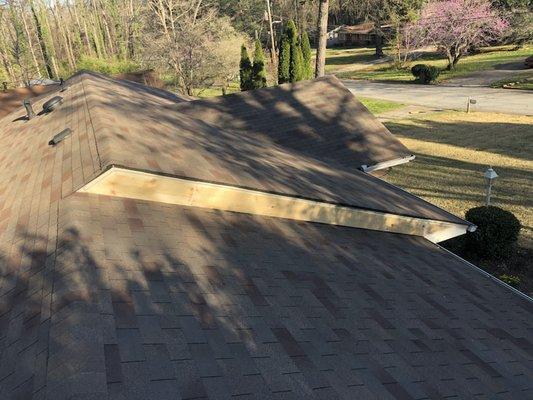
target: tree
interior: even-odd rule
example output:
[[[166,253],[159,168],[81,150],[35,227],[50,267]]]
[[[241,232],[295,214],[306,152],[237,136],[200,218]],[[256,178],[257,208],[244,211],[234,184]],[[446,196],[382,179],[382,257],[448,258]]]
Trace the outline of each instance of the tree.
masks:
[[[300,43],[296,27],[292,20],[287,23],[287,25],[279,47],[280,51],[278,69],[278,79],[279,83],[294,82],[304,79],[304,62]]]
[[[288,23],[293,25],[290,28],[290,67],[289,72],[290,82],[296,82],[304,79],[304,64],[302,51],[300,42],[295,24],[291,21]]]
[[[509,22],[510,23],[509,36],[510,41],[515,45],[517,49],[527,44],[533,43],[533,10],[525,8],[527,9],[522,9],[514,13]]]
[[[209,8],[200,10],[200,2],[196,3],[198,7],[191,8],[191,3],[187,0],[170,0],[173,12],[169,14],[167,7],[153,9],[152,20],[158,22],[147,25],[144,32],[145,40],[143,59],[144,64],[149,67],[154,66],[176,77],[176,84],[180,91],[189,95],[195,95],[216,84],[223,85],[227,82],[229,76],[235,75],[235,71],[239,71],[239,51],[243,38],[232,26],[228,18],[224,17],[219,17],[217,11]]]
[[[278,63],[278,83],[282,84],[290,81],[290,42],[286,36],[284,34],[278,47],[279,48]]]
[[[253,90],[254,89],[263,88],[267,86],[265,64],[265,58],[261,43],[258,39],[255,42],[254,56],[251,80]]]
[[[313,69],[311,63],[312,54],[311,52],[311,48],[308,35],[306,31],[303,31],[301,38],[301,46],[303,58],[304,70],[304,79],[311,79],[313,76]]]
[[[433,45],[448,58],[448,70],[453,69],[459,60],[469,49],[489,43],[502,37],[508,26],[508,22],[493,9],[489,0],[432,0],[422,10],[420,18],[417,25],[422,35],[421,45]]]
[[[385,36],[389,41],[393,50],[394,63],[397,68],[403,68],[409,59],[410,54],[416,48],[421,33],[418,27],[413,23],[418,18],[418,14],[421,6],[421,0],[406,0],[396,3],[389,8],[389,20],[392,27]]]
[[[320,77],[325,75],[325,61],[327,42],[327,34],[328,16],[329,0],[320,0],[319,3],[318,19],[317,23],[318,41],[315,72],[315,77]]]
[[[252,64],[250,60],[246,46],[243,44],[241,47],[240,70],[240,87],[241,91],[245,91],[253,89],[252,76]]]
[[[384,57],[383,47],[385,40],[389,35],[384,31],[383,26],[392,22],[394,26],[398,24],[402,25],[406,22],[411,19],[412,12],[419,10],[424,0],[346,0],[342,2],[342,9],[346,15],[353,19],[368,21],[372,23],[375,40],[375,53],[376,57]]]

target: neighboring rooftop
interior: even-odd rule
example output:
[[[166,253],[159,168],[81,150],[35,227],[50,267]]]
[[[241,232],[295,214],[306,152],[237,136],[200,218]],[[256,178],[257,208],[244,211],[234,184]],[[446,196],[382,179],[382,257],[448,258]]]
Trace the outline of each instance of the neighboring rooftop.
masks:
[[[280,139],[275,129],[239,127],[236,114],[225,123],[221,119],[231,104],[254,108],[254,101],[277,94],[288,99],[270,109],[288,104],[292,116],[297,110],[326,119],[303,92],[314,93],[313,86],[353,111],[351,119],[372,120],[352,97],[338,97],[343,88],[332,78],[214,100],[188,100],[166,92],[93,74],[81,74],[68,81],[69,89],[36,101],[35,111],[53,95],[65,97],[59,109],[26,122],[22,108],[0,120],[0,399],[9,399],[308,399],[533,398],[532,303],[478,272],[475,268],[422,237],[179,205],[122,197],[115,193],[108,196],[79,192],[116,165],[156,176],[220,184],[376,212],[408,215],[434,224],[437,220],[468,227],[468,223],[357,169],[349,160],[366,156],[343,149],[343,161]],[[363,139],[372,144],[372,131],[392,147],[396,140],[372,121],[375,130],[355,134],[345,127],[347,137],[369,136]],[[326,123],[298,117],[296,133],[315,128],[325,136]],[[72,133],[56,146],[48,146],[48,140],[67,127]],[[336,140],[341,144],[344,137],[335,131]],[[312,143],[306,136],[301,145]]]

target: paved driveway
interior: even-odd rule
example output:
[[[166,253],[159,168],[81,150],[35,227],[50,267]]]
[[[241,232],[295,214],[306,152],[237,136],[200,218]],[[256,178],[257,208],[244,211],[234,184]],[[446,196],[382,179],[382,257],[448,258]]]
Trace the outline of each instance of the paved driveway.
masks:
[[[344,85],[358,96],[381,99],[435,108],[465,110],[468,97],[475,99],[478,103],[472,106],[472,110],[476,111],[495,112],[528,115],[533,115],[533,92],[521,90],[499,89],[494,89],[482,87],[457,87],[429,85],[382,83],[367,81],[343,80]]]

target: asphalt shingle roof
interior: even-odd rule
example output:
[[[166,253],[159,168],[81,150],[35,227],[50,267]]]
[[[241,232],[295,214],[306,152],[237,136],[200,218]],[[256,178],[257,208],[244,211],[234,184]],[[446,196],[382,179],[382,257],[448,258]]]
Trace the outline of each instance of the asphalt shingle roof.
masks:
[[[260,159],[280,176],[272,180],[265,172],[243,181],[237,170],[253,160],[253,143],[244,143],[242,157],[223,162],[225,155],[210,148],[207,134],[227,134],[182,113],[163,117],[179,106],[180,98],[140,86],[93,75],[80,75],[71,80],[60,109],[31,121],[13,121],[24,113],[20,111],[0,120],[0,399],[337,399],[415,399],[440,398],[533,399],[532,304],[430,242],[417,237],[93,195],[75,192],[113,162],[158,172],[191,174],[216,180],[229,179],[228,170],[241,183],[257,185],[264,179],[278,191],[306,189],[316,197],[332,196],[325,181],[293,177],[299,186],[292,186],[273,155]],[[346,177],[362,176],[326,160],[312,158],[316,171]],[[304,155],[278,145],[274,150],[288,162],[303,162]],[[48,139],[68,126],[73,134],[56,147],[47,146]],[[381,180],[360,178],[359,187],[375,185],[378,194]],[[417,213],[434,212],[426,209],[414,201]],[[151,135],[170,148],[169,156]],[[255,142],[272,144],[267,137]]]
[[[327,108],[322,105],[298,103],[301,84],[297,85],[292,98],[291,85],[284,85],[276,90],[287,92],[284,96],[293,99],[286,102],[291,110],[272,119],[270,128],[235,128],[238,117],[229,118],[234,124],[225,124],[217,118],[223,111],[211,110],[204,100],[172,102],[157,96],[150,96],[131,85],[92,75],[85,75],[83,79],[87,100],[91,113],[101,166],[118,165],[155,172],[283,194],[295,195],[307,198],[399,214],[467,224],[464,220],[357,169],[360,165],[354,161],[349,163],[351,150],[338,151],[345,155],[345,164],[336,164],[327,156],[320,156],[333,152],[325,138],[324,123],[331,123],[334,128],[330,131],[338,143],[356,137],[359,142],[366,142],[365,148],[376,148],[375,153],[388,152],[380,147],[403,147],[381,124],[366,122],[375,120],[352,95],[346,92],[334,78],[308,83],[311,87],[318,86],[311,95],[323,92],[332,93],[329,98],[337,97],[337,101],[330,100],[330,104],[340,107],[344,103],[351,107],[355,116],[360,115],[359,126],[370,125],[369,132],[351,135],[345,125],[343,129],[332,113],[321,123],[299,118],[301,130],[316,129],[322,136],[321,140],[301,139],[301,152],[293,145],[279,144],[271,133],[282,126],[284,121],[297,127],[293,110],[302,110],[302,114],[324,113]],[[228,101],[232,105],[241,96],[233,94]],[[243,103],[234,105],[242,109],[254,107]],[[266,114],[250,110],[250,115]],[[245,93],[243,97],[247,99],[252,95]],[[266,94],[271,93],[272,89],[265,89]],[[255,93],[254,99],[263,97]],[[388,144],[387,134],[393,144]]]

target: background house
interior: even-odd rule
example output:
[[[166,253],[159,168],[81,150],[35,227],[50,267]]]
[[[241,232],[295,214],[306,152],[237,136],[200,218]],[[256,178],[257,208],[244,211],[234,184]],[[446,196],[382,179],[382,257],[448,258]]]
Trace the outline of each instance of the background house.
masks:
[[[356,25],[342,25],[328,32],[328,36],[327,43],[328,47],[337,46],[369,46],[374,45],[376,36],[373,27],[373,23],[368,22]],[[390,24],[381,25],[381,28],[385,34],[390,33],[392,28]]]

